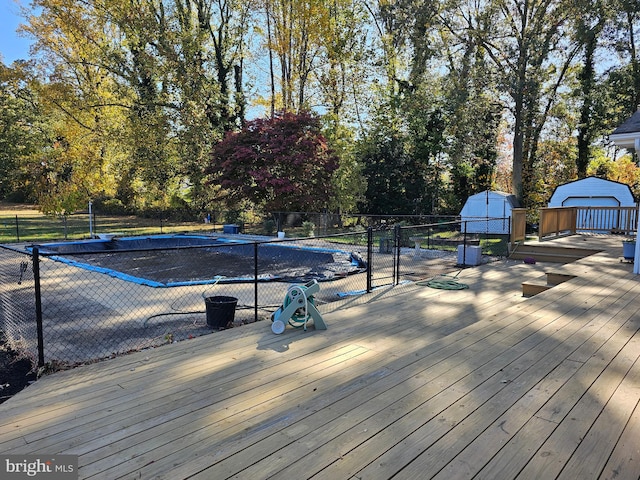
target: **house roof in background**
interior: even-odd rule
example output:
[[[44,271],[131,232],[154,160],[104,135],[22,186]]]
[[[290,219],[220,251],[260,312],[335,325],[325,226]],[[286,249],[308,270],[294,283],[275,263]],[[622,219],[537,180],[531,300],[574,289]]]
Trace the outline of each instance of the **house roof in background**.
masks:
[[[634,114],[619,126],[612,132],[612,135],[624,134],[635,133],[640,133],[640,110],[637,110]]]

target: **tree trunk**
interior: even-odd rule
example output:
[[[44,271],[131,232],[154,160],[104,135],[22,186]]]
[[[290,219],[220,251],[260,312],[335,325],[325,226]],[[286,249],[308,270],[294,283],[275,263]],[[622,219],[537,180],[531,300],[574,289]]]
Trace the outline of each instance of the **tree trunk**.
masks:
[[[580,115],[580,122],[578,127],[577,146],[578,150],[576,163],[578,179],[587,177],[587,169],[589,161],[589,148],[591,141],[591,112],[593,103],[592,94],[595,73],[594,64],[594,54],[597,42],[594,32],[590,31],[586,33],[587,39],[585,46],[585,57],[583,69],[580,80],[581,84],[583,99]]]

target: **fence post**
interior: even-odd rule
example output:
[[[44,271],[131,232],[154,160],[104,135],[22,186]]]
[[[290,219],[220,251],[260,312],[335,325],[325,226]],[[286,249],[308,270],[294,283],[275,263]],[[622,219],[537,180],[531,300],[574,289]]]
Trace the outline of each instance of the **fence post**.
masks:
[[[254,322],[258,322],[258,277],[259,273],[258,266],[258,242],[254,242]]]
[[[373,247],[373,229],[370,225],[367,229],[367,257],[366,280],[366,290],[369,294],[372,290],[372,269]]]
[[[466,257],[467,237],[467,221],[464,221],[463,224],[464,228],[463,235],[463,246],[462,265],[466,267]]]
[[[398,285],[400,282],[400,264],[401,234],[401,229],[400,225],[395,225],[394,228],[394,285]]]
[[[15,217],[16,235],[18,243],[20,241],[19,232],[19,224],[18,215],[16,215]]]
[[[38,247],[33,247],[33,255],[32,259],[33,263],[35,301],[38,351],[38,367],[42,367],[44,364],[44,349],[43,326],[42,312],[41,295],[40,280],[39,257],[39,251]]]

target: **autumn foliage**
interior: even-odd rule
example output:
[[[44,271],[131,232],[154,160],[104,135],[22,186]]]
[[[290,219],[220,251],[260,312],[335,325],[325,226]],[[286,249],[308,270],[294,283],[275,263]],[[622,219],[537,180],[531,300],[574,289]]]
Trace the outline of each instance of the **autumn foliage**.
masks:
[[[317,117],[307,113],[283,113],[267,119],[250,120],[240,132],[229,132],[221,142],[214,146],[208,171],[210,184],[220,186],[220,199],[231,205],[240,205],[247,200],[270,211],[319,211],[326,207],[332,194],[332,175],[338,166],[338,159],[328,147],[320,131],[320,122]]]

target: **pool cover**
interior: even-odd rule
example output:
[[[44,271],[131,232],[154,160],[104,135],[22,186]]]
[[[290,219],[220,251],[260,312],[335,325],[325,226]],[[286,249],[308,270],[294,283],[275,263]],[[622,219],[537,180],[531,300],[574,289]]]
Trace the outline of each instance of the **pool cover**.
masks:
[[[85,269],[102,273],[131,282],[154,287],[166,287],[218,283],[230,283],[274,280],[292,282],[305,282],[310,280],[327,281],[363,271],[366,267],[358,255],[341,250],[305,247],[284,242],[264,243],[229,242],[217,237],[213,243],[211,238],[202,239],[199,246],[192,236],[187,242],[171,243],[163,237],[160,243],[147,242],[151,237],[147,237],[144,241],[127,243],[130,248],[109,249],[100,244],[115,243],[110,241],[71,242],[67,244],[41,245],[42,251],[54,260]],[[254,254],[257,250],[257,277]]]

